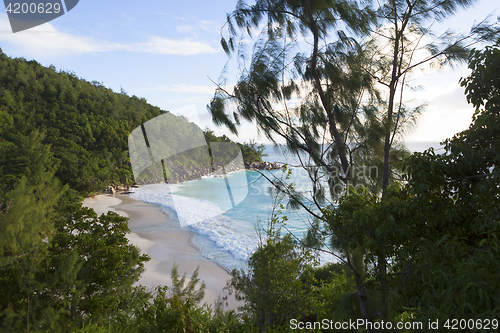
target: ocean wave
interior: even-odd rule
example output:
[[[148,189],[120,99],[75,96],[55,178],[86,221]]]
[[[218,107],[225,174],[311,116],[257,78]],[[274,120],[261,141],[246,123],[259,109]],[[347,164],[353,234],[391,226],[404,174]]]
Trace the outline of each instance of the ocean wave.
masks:
[[[219,206],[209,201],[173,194],[172,195],[168,184],[155,184],[153,185],[145,185],[136,189],[130,195],[133,199],[158,205],[165,211],[171,213],[171,218],[180,222],[181,226],[188,225],[195,233],[208,237],[220,249],[230,253],[237,260],[241,260],[246,261],[257,248],[257,240],[250,237],[237,231],[229,226],[238,223],[223,215],[224,212]]]
[[[209,258],[228,268],[238,267],[238,263],[245,263],[258,247],[258,241],[254,225],[258,222],[265,224],[270,217],[270,206],[272,201],[268,193],[269,184],[263,180],[258,181],[259,176],[250,174],[250,180],[251,186],[244,193],[248,192],[248,196],[242,205],[230,210],[224,209],[224,201],[219,193],[227,193],[224,180],[213,179],[206,179],[173,185],[169,184],[161,184],[145,185],[135,189],[130,196],[137,200],[158,205],[171,216],[173,221],[178,221],[181,227],[187,226],[198,235],[194,240],[195,245]],[[288,211],[284,212],[290,219],[287,225],[288,229],[299,237],[307,230],[305,223],[308,217],[304,211]],[[295,172],[297,188],[306,190],[307,184],[307,178],[301,177],[301,173]],[[327,262],[337,261],[336,257],[320,252],[320,262],[323,264]],[[226,253],[228,260],[219,258],[221,253]],[[242,189],[246,184],[246,180],[239,185]]]
[[[219,216],[197,224],[190,225],[191,229],[197,233],[205,236],[215,243],[216,246],[221,249],[232,254],[235,259],[240,260],[247,261],[251,255],[257,248],[257,240],[251,238],[232,229],[226,225],[226,218],[223,216]]]

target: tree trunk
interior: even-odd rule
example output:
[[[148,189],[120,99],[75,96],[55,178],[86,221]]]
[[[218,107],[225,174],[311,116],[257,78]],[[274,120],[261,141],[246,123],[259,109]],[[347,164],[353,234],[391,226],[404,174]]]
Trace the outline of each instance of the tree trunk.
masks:
[[[321,81],[317,69],[318,46],[319,40],[318,30],[312,12],[310,0],[306,0],[306,5],[307,3],[308,18],[312,34],[314,39],[313,50],[313,54],[311,58],[311,72],[314,78],[315,86],[318,92],[323,107],[328,117],[330,135],[331,134],[334,139],[334,143],[337,149],[345,177],[345,183],[347,184],[350,178],[350,168],[344,143],[336,126],[336,122],[328,100],[326,97],[321,85]]]
[[[27,333],[29,333],[29,304],[30,306],[29,301],[30,303],[29,298],[29,293],[28,291],[27,300],[27,308],[26,321],[26,325]]]
[[[384,321],[388,320],[387,301],[387,263],[385,257],[385,251],[383,248],[381,253],[378,258],[378,269],[381,291],[381,316]]]
[[[367,297],[366,293],[366,289],[364,285],[361,277],[357,274],[355,274],[355,280],[357,291],[357,297],[359,302],[361,314],[362,318],[368,321],[370,321],[370,315],[368,305]],[[366,333],[371,333],[372,331],[373,330],[367,329]]]

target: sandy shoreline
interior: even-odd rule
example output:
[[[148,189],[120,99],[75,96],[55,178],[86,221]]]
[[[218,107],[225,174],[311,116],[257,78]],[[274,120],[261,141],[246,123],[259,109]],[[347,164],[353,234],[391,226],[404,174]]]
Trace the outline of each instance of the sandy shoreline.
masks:
[[[148,254],[152,259],[145,264],[145,270],[137,284],[145,285],[148,290],[160,285],[171,286],[170,272],[175,262],[178,266],[178,273],[182,276],[186,271],[186,277],[190,277],[199,265],[199,277],[206,285],[204,298],[202,302],[212,306],[219,296],[224,296],[223,289],[227,282],[231,277],[227,271],[213,262],[203,257],[190,241],[193,235],[189,229],[172,226],[171,230],[165,231],[159,231],[157,227],[162,224],[172,223],[169,218],[168,214],[163,213],[158,206],[135,200],[125,195],[113,195],[107,194],[85,199],[82,205],[93,208],[99,214],[106,213],[109,209],[129,218],[129,227],[132,233],[126,236],[130,242],[140,248],[142,253]],[[230,297],[226,309],[235,309],[240,303]]]

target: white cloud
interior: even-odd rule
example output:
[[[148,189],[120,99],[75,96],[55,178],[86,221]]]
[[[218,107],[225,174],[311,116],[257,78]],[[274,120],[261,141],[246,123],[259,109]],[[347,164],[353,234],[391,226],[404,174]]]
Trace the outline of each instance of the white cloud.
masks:
[[[141,91],[165,91],[176,92],[187,93],[208,94],[214,94],[216,87],[211,85],[207,86],[202,86],[182,84],[173,84],[171,85],[160,85],[149,88],[141,89]]]
[[[466,76],[467,72],[447,70],[440,73],[435,73],[427,78],[422,82],[425,89],[417,93],[411,93],[417,102],[426,102],[428,105],[418,121],[416,130],[406,137],[408,141],[440,141],[451,137],[455,134],[468,128],[471,122],[474,110],[472,106],[467,103],[463,88],[458,85],[458,78],[462,76]]]
[[[158,102],[154,104],[159,106],[163,109],[169,111],[174,107],[180,107],[187,104],[194,103],[201,105],[206,105],[209,101],[210,99],[206,97],[198,96],[188,96],[190,97],[182,98],[168,98],[162,99]]]
[[[57,31],[53,25],[49,23],[44,24],[22,32],[15,33],[11,33],[11,28],[8,20],[6,14],[0,14],[0,42],[5,43],[10,43],[22,53],[36,58],[54,55],[78,55],[88,53],[97,53],[117,51],[123,51],[171,55],[179,55],[183,56],[200,54],[215,53],[219,52],[207,43],[200,41],[195,41],[186,39],[182,40],[177,40],[156,36],[149,36],[146,41],[133,43],[115,43],[88,37],[77,36],[72,34]]]
[[[406,140],[411,141],[429,141],[438,142],[451,137],[457,133],[468,128],[471,122],[473,111],[461,109],[456,110],[446,109],[438,109],[430,108],[422,115],[422,119],[418,123],[416,131],[407,137]]]
[[[170,55],[191,55],[213,53],[219,52],[212,47],[207,43],[188,40],[175,40],[167,38],[155,36],[150,36],[148,42],[136,43],[127,46],[128,51]]]
[[[219,33],[220,31],[220,24],[215,22],[206,20],[203,20],[198,22],[198,26],[205,31]]]
[[[62,55],[69,54],[79,54],[97,52],[107,52],[122,48],[121,44],[102,41],[86,37],[77,36],[66,33],[62,33],[57,31],[52,24],[46,23],[28,30],[16,33],[11,33],[11,28],[6,15],[0,15],[0,41],[10,43],[24,52],[44,57],[50,54],[58,54]]]
[[[219,34],[220,32],[220,24],[212,21],[203,20],[197,22],[197,26],[187,25],[181,25],[176,27],[176,31],[181,34],[190,34],[193,36],[198,36],[206,32]]]
[[[184,33],[182,34],[188,33],[192,33],[196,31],[196,28],[192,26],[188,25],[181,25],[176,27],[176,31],[179,33]]]

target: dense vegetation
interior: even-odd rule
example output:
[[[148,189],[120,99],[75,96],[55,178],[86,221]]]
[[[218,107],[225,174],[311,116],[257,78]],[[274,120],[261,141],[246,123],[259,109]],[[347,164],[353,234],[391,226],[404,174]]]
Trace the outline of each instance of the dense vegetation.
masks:
[[[432,148],[422,153],[415,153],[404,161],[406,181],[388,187],[385,197],[366,192],[362,194],[352,192],[342,198],[336,208],[324,208],[321,212],[328,225],[315,231],[335,235],[329,246],[346,251],[340,263],[315,269],[315,261],[310,257],[311,245],[274,232],[264,245],[255,252],[249,262],[250,272],[233,272],[232,289],[246,301],[245,310],[256,330],[289,331],[301,320],[303,328],[316,323],[317,332],[339,331],[329,326],[330,320],[337,324],[366,317],[374,324],[390,321],[395,329],[398,322],[403,324],[401,332],[448,331],[456,319],[462,332],[485,331],[498,328],[500,301],[499,267],[500,257],[500,181],[498,171],[500,144],[500,46],[498,43],[481,51],[474,51],[469,58],[472,74],[460,82],[465,88],[468,101],[476,108],[472,123],[468,129],[445,141],[445,152],[437,155]],[[350,327],[343,328],[342,332],[362,332],[370,330],[367,325],[354,329]],[[379,265],[381,256],[387,260],[387,266],[383,270]],[[360,287],[366,303],[360,301]],[[431,327],[428,323],[440,323]]]
[[[106,185],[123,183],[130,184],[134,182],[128,152],[128,137],[131,131],[144,122],[165,112],[147,103],[145,99],[114,92],[95,81],[88,82],[79,78],[73,73],[57,72],[54,67],[45,68],[33,60],[12,59],[0,52],[0,177],[4,192],[11,189],[13,184],[11,180],[23,172],[19,167],[19,148],[22,140],[35,130],[43,134],[42,143],[50,146],[56,167],[55,174],[62,184],[66,184],[83,195],[104,189]],[[252,162],[262,157],[262,151],[249,144],[240,144],[245,162]],[[207,129],[207,136],[213,141],[227,141],[228,137],[217,137]],[[179,125],[186,129],[192,125],[184,117],[177,117]]]
[[[476,1],[443,0],[342,1],[240,0],[221,31],[221,45],[227,54],[238,59],[238,75],[233,86],[228,87],[224,75],[208,108],[214,122],[236,133],[241,119],[253,122],[271,140],[285,140],[288,148],[299,160],[311,183],[306,191],[283,179],[270,180],[276,189],[287,196],[289,207],[304,209],[308,214],[309,234],[298,242],[301,246],[326,252],[338,258],[353,278],[355,289],[349,318],[358,318],[369,323],[389,322],[407,314],[414,320],[432,320],[460,314],[462,319],[474,322],[483,313],[492,314],[498,303],[498,285],[492,281],[499,271],[490,259],[498,260],[495,247],[481,247],[497,237],[498,216],[487,214],[491,205],[498,205],[498,185],[491,171],[496,169],[497,147],[489,140],[499,132],[482,130],[488,123],[479,117],[473,131],[461,134],[447,143],[444,155],[437,157],[430,152],[410,157],[401,145],[405,133],[415,122],[424,105],[417,106],[406,94],[419,68],[441,69],[445,65],[466,62],[473,46],[479,43],[498,43],[500,20],[489,23],[487,19],[472,26],[468,33],[450,30],[439,36],[433,23],[443,21]],[[488,81],[480,81],[489,66],[496,67],[490,56],[480,60],[471,59],[476,78],[466,84],[470,102],[474,102],[474,95],[495,85],[494,75],[487,75]],[[284,320],[279,315],[263,311],[257,315],[260,328],[266,329]],[[237,287],[259,282],[256,276],[242,274]],[[282,305],[288,302],[300,302],[300,298],[285,299],[279,299],[281,311],[291,313]],[[493,98],[499,92],[494,88],[484,97]],[[480,271],[473,267],[472,262],[482,262]],[[286,279],[292,286],[299,275]],[[479,155],[469,155],[469,149],[476,149]],[[470,139],[475,131],[482,131],[475,139]],[[375,331],[376,327],[365,327],[367,333]],[[421,295],[416,294],[417,288],[425,288]],[[489,123],[499,119],[489,116]],[[474,282],[474,276],[483,282]]]
[[[127,138],[131,130],[145,121],[161,114],[161,110],[148,104],[145,100],[116,93],[97,82],[89,82],[79,79],[74,73],[56,72],[55,68],[46,68],[34,61],[27,61],[23,59],[11,59],[0,52],[0,116],[2,132],[1,141],[3,175],[7,175],[20,171],[13,160],[22,137],[26,137],[35,130],[45,134],[43,144],[50,144],[56,166],[56,176],[61,182],[82,193],[89,193],[101,189],[110,182],[133,183],[128,160]]]
[[[447,319],[465,319],[468,327],[460,331],[480,331],[478,323],[495,327],[491,320],[500,318],[500,266],[500,195],[498,166],[500,155],[500,47],[498,43],[481,51],[474,51],[469,58],[472,74],[461,82],[468,99],[476,109],[472,123],[468,129],[447,140],[444,154],[437,154],[432,150],[414,154],[404,161],[405,180],[387,186],[383,196],[371,193],[352,193],[339,199],[337,209],[325,208],[320,212],[325,225],[315,232],[336,236],[329,245],[344,250],[341,263],[317,267],[313,236],[308,244],[281,233],[280,226],[286,219],[276,216],[270,221],[268,236],[250,259],[248,271],[235,271],[227,288],[245,302],[241,313],[199,305],[204,291],[195,271],[189,283],[172,268],[172,287],[159,287],[153,294],[134,286],[148,258],[126,240],[127,219],[111,212],[98,217],[93,210],[82,208],[77,193],[88,193],[111,181],[126,181],[131,175],[126,146],[127,134],[144,121],[162,113],[137,98],[115,93],[102,87],[21,59],[12,60],[2,54],[0,122],[1,135],[0,187],[0,332],[289,332],[301,327],[314,327],[316,332],[340,331],[329,325],[367,317],[372,323],[423,322],[422,329],[409,328],[398,330],[403,332],[430,331],[428,321],[440,320],[439,331],[445,331]],[[227,138],[215,138],[210,131],[205,131],[207,141],[228,142]],[[251,143],[256,159],[263,150]],[[364,332],[349,326],[341,331]],[[112,101],[118,101],[119,111],[112,107]],[[84,96],[98,96],[98,103]]]
[[[149,331],[157,325],[150,315],[165,308],[152,309],[160,302],[165,306],[177,306],[180,315],[188,315],[187,309],[196,305],[189,299],[188,305],[184,304],[183,292],[189,294],[191,289],[183,291],[179,284],[172,289],[177,298],[169,304],[164,288],[153,296],[140,287],[133,287],[143,269],[147,256],[139,254],[139,249],[129,244],[125,236],[128,231],[127,219],[112,213],[98,217],[93,210],[81,207],[81,196],[101,190],[109,183],[130,183],[134,181],[128,153],[127,139],[131,131],[144,122],[165,113],[158,108],[150,105],[143,99],[115,93],[98,83],[81,80],[74,74],[43,67],[35,61],[12,59],[0,52],[0,235],[0,332],[73,332],[81,328],[93,332],[130,319],[141,320],[141,331]],[[261,157],[263,148],[250,144],[241,144],[242,155],[251,162]],[[226,137],[218,137],[208,130],[196,129],[210,141],[231,141]],[[183,127],[195,126],[182,117],[174,116]],[[182,325],[191,320],[175,315],[175,319]],[[204,310],[204,318],[210,318],[210,313]]]
[[[246,164],[249,164],[253,162],[262,162],[262,157],[267,156],[264,152],[265,146],[262,144],[258,144],[254,142],[247,143],[236,143],[240,150],[242,154],[243,159]],[[213,131],[207,128],[204,132],[206,140],[209,144],[213,142],[232,142],[228,137],[224,135],[222,136],[218,136],[214,135]]]

